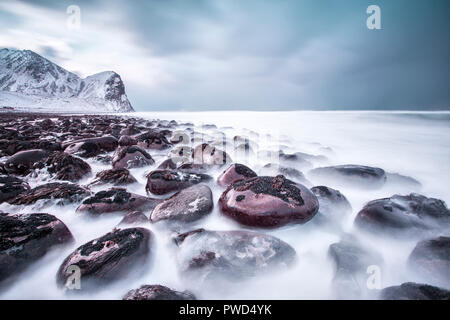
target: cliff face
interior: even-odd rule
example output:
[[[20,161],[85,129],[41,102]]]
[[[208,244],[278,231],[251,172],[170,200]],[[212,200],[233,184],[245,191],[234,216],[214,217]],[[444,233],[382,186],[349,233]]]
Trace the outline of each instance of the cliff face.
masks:
[[[0,105],[9,106],[15,108],[26,108],[38,111],[46,110],[71,112],[72,111],[101,112],[129,112],[134,111],[127,97],[124,84],[119,75],[113,71],[102,72],[83,79],[59,66],[30,50],[0,49]]]

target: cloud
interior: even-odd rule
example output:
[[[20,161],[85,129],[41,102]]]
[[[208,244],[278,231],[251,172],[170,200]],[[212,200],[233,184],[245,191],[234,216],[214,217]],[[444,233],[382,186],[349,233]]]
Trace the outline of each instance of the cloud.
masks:
[[[76,71],[84,76],[106,70],[115,70],[124,79],[129,97],[137,109],[221,109],[225,108],[272,109],[356,108],[361,109],[386,108],[450,108],[449,72],[450,48],[447,32],[450,23],[446,17],[450,4],[447,0],[423,1],[398,1],[376,0],[382,9],[382,30],[370,31],[365,27],[366,9],[374,0],[326,0],[313,0],[293,1],[226,0],[76,1],[0,1],[1,28],[0,46],[25,48],[37,51],[72,71]],[[79,31],[66,29],[66,9],[71,3],[81,7],[82,27]]]

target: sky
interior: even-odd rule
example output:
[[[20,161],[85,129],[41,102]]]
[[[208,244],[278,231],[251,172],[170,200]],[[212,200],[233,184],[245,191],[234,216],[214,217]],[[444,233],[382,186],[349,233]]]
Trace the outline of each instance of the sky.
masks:
[[[162,110],[336,110],[359,109],[367,110],[392,109],[425,110],[450,109],[450,18],[450,1],[446,0],[144,0],[125,1],[113,0],[42,0],[0,0],[0,47],[32,50],[65,68],[83,77],[103,71],[112,70],[120,74],[133,107],[139,111]],[[378,5],[381,11],[381,30],[368,30],[366,21],[370,15],[366,11],[370,5]],[[66,13],[70,5],[77,5],[80,11],[79,28],[73,28],[74,15]]]

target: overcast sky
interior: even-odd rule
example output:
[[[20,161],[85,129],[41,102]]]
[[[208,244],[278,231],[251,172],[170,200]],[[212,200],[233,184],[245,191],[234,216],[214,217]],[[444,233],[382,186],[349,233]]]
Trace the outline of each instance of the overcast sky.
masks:
[[[119,73],[124,81],[129,98],[136,110],[193,110],[244,109],[248,110],[347,109],[450,109],[450,45],[449,40],[450,20],[450,0],[186,0],[98,1],[90,0],[28,1],[0,0],[0,47],[31,49],[69,70],[84,77],[104,70],[113,70]],[[374,4],[380,5],[382,30],[370,30],[366,27],[367,7]],[[81,10],[81,30],[72,30],[67,27],[68,5],[78,5]]]

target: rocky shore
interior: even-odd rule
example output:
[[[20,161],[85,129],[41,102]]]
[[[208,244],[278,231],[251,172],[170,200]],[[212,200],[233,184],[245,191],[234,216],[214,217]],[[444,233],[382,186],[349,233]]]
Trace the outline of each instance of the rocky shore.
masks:
[[[293,266],[302,262],[304,253],[297,250],[301,245],[293,240],[280,238],[274,232],[285,230],[304,232],[303,225],[320,230],[332,230],[337,241],[321,252],[329,257],[328,262],[334,273],[330,286],[334,298],[377,299],[450,299],[450,212],[445,202],[417,192],[421,184],[417,179],[363,164],[334,164],[327,153],[308,154],[300,150],[290,152],[281,146],[267,150],[260,148],[257,137],[263,133],[248,132],[246,136],[228,136],[227,129],[210,124],[198,126],[173,120],[148,120],[132,116],[33,114],[1,113],[0,118],[0,295],[21,279],[21,275],[47,256],[60,266],[54,275],[54,285],[64,298],[78,292],[95,292],[121,283],[120,298],[131,300],[180,299],[209,299],[202,286],[227,286],[273,275],[292,274]],[[411,274],[420,274],[424,283],[405,282],[385,288],[369,286],[372,267],[383,269],[382,247],[362,241],[365,236],[396,243],[407,240],[416,243],[407,261]],[[140,274],[151,274],[161,252],[154,247],[163,242],[184,285],[193,287],[170,288],[164,283],[142,283],[135,287],[127,287],[128,276],[139,282]],[[399,184],[411,192],[373,199],[361,207],[353,207],[348,198],[337,186],[368,192]],[[116,219],[114,227],[89,239],[78,239],[70,223],[90,225],[103,219]],[[234,228],[210,229],[207,222],[214,217]],[[341,231],[342,221],[355,216],[350,233]],[[248,157],[263,158],[267,155],[271,156],[254,167]],[[67,223],[57,209],[70,211],[71,217]]]

